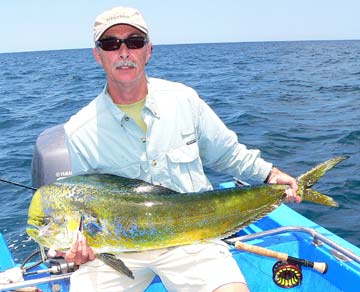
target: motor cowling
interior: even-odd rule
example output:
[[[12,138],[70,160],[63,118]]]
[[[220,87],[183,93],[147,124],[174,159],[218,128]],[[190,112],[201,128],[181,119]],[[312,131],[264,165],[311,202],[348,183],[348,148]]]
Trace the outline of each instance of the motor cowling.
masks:
[[[71,162],[69,152],[65,140],[65,133],[63,124],[61,124],[44,130],[38,137],[35,146],[32,162],[32,181],[33,187],[38,188],[43,185],[50,184],[60,178],[64,177],[71,176]]]

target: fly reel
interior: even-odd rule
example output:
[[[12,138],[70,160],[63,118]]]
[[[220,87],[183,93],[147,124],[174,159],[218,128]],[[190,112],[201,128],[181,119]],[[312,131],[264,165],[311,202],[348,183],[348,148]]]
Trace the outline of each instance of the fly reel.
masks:
[[[301,266],[294,263],[292,263],[281,261],[279,261],[274,264],[272,271],[273,271],[273,280],[275,284],[282,288],[293,288],[301,284],[302,280],[302,271]]]

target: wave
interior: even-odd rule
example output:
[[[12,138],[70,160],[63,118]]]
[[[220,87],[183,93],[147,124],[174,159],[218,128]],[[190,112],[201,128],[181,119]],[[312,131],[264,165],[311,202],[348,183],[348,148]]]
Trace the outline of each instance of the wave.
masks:
[[[338,142],[342,144],[357,145],[360,147],[360,130],[356,130],[352,131],[338,140]]]
[[[320,86],[317,91],[320,92],[329,92],[346,93],[359,93],[360,91],[360,86],[356,85],[336,85],[332,86]]]

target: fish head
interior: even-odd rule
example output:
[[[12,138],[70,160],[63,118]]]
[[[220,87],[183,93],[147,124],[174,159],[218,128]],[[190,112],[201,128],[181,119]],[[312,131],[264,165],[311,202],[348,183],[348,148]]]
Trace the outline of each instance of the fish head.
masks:
[[[50,202],[50,200],[44,196],[44,192],[40,188],[33,196],[28,213],[28,223],[30,227],[26,229],[29,236],[35,241],[44,247],[51,248],[58,250],[67,250],[75,240],[79,230],[82,216],[80,212],[64,208],[60,208]]]
[[[43,221],[41,225],[33,225],[26,229],[27,234],[35,241],[41,245],[45,247],[50,248],[57,250],[68,250],[72,244],[76,239],[80,230],[81,218],[81,214],[71,213],[73,214],[60,214],[56,216],[48,217],[43,218]]]

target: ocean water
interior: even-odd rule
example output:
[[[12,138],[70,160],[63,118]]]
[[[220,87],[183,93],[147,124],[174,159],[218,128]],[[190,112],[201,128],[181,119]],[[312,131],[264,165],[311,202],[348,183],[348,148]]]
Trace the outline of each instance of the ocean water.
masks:
[[[150,76],[182,82],[195,88],[230,128],[236,132],[240,141],[249,147],[261,149],[263,157],[294,176],[298,176],[316,164],[337,155],[347,155],[351,157],[324,176],[316,186],[317,190],[332,196],[340,204],[340,208],[332,208],[306,203],[289,205],[297,211],[360,247],[360,54],[360,41],[309,41],[303,42],[228,43],[155,46],[147,71]],[[0,54],[0,177],[31,186],[31,162],[36,138],[46,128],[65,122],[70,116],[95,97],[104,87],[104,73],[94,60],[90,49]],[[28,207],[32,196],[32,191],[11,185],[0,183],[0,228],[16,259],[20,262],[34,246],[25,233]],[[209,175],[214,185],[232,179],[226,175],[209,171]]]

